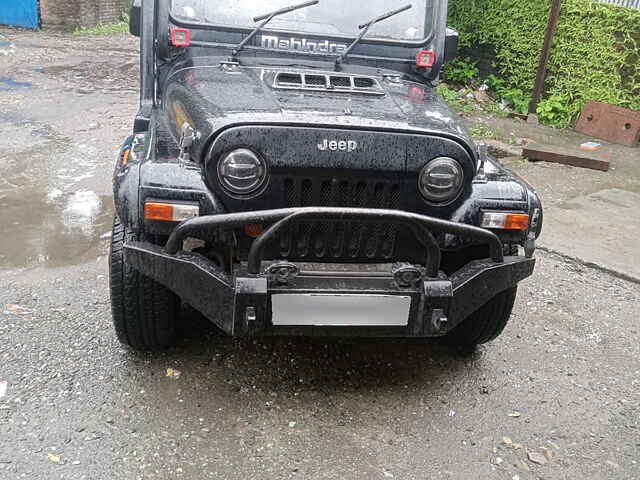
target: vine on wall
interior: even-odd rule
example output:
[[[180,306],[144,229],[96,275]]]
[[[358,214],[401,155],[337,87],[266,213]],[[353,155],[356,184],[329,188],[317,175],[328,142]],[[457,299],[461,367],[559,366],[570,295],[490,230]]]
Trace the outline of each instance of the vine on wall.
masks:
[[[591,0],[564,0],[549,63],[544,97],[540,104],[538,112],[543,122],[560,127],[568,126],[589,99],[640,110],[640,11],[595,2]],[[504,82],[504,88],[527,95],[531,93],[552,0],[449,0],[449,24],[459,30],[461,49],[482,45],[491,47],[495,52],[495,67]]]

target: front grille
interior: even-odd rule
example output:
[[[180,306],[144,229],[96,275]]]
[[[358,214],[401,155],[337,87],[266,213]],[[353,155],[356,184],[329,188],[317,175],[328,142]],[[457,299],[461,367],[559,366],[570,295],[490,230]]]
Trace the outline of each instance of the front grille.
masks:
[[[280,255],[286,258],[314,260],[388,260],[393,258],[399,229],[394,225],[370,222],[332,221],[302,221],[292,226],[280,239]],[[285,204],[290,207],[320,206],[400,209],[400,182],[377,179],[329,179],[285,178],[283,192]]]

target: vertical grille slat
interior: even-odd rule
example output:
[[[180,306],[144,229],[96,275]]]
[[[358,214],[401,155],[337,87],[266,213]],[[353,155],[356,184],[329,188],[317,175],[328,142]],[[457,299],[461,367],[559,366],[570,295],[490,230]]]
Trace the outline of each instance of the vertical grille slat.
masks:
[[[331,261],[365,259],[385,261],[393,258],[398,230],[395,225],[351,221],[347,222],[329,221],[302,221],[291,227],[283,236],[280,242],[280,252],[283,257]],[[334,178],[330,179],[287,177],[284,181],[284,197],[287,207],[321,206],[398,209],[400,205],[400,186],[399,181]]]

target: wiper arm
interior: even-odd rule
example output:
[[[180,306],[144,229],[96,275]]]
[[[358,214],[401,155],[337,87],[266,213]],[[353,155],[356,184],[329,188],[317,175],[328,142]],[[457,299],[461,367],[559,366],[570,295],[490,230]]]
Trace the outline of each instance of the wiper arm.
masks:
[[[366,23],[359,25],[358,28],[362,30],[360,34],[342,54],[335,60],[335,66],[336,70],[339,69],[344,60],[351,52],[357,44],[361,42],[372,26],[378,23],[413,8],[412,4],[408,4],[403,7],[386,13]]]
[[[239,53],[255,36],[259,32],[274,18],[277,16],[297,10],[318,4],[320,0],[311,0],[303,3],[283,8],[273,12],[252,18],[254,22],[262,21],[262,23],[255,28],[232,52],[232,60],[237,62],[237,56]]]

